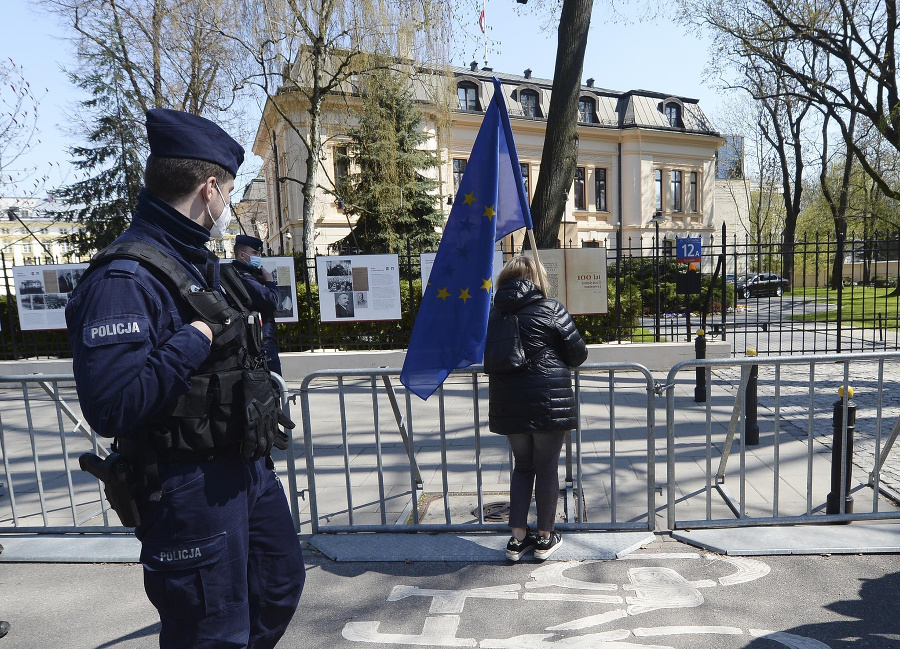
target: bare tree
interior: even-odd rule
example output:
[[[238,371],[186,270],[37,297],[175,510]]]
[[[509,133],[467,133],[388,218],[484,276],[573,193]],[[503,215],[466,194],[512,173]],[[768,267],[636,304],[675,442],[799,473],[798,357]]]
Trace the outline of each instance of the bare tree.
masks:
[[[38,112],[41,96],[35,96],[22,68],[11,59],[0,61],[0,188],[3,188],[3,194],[33,195],[40,190],[46,177],[35,164],[26,162],[27,155],[39,141],[39,132],[37,124]]]
[[[68,71],[71,82],[86,91],[88,96],[71,115],[70,130],[73,136],[86,144],[72,146],[69,151],[80,174],[76,182],[55,190],[54,195],[66,206],[57,213],[62,217],[85,225],[68,239],[81,255],[110,243],[129,223],[142,179],[142,164],[147,148],[143,125],[145,111],[152,108],[171,108],[215,117],[218,122],[240,119],[234,104],[234,54],[205,19],[211,13],[226,12],[222,0],[72,0],[41,0],[71,31],[71,38],[76,48],[78,67]]]
[[[322,166],[323,150],[329,136],[322,122],[325,101],[363,92],[366,72],[392,68],[403,69],[406,74],[430,77],[423,85],[436,87],[447,83],[434,81],[442,76],[434,66],[446,62],[450,5],[439,0],[282,0],[245,0],[239,7],[239,19],[233,27],[220,26],[221,35],[235,42],[249,55],[249,66],[241,80],[257,91],[265,104],[260,132],[273,141],[276,150],[275,124],[282,123],[301,148],[299,157],[304,163],[299,172],[281,167],[287,157],[273,151],[277,172],[274,179],[277,193],[284,182],[299,183],[302,195],[303,251],[308,266],[314,256],[315,197],[324,170]]]

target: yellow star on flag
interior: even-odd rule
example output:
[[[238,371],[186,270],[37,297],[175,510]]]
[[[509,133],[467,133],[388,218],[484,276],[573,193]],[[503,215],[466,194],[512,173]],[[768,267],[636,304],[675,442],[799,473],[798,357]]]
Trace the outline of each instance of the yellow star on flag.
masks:
[[[449,297],[450,293],[448,292],[446,286],[438,291],[437,297],[445,302],[447,297]]]
[[[481,287],[483,289],[490,291],[492,287],[492,282],[491,278],[489,278],[484,280],[483,279],[483,283]]]
[[[489,221],[496,213],[493,208],[493,206],[486,206],[485,211],[483,215],[487,217],[488,217]]]
[[[469,294],[469,290],[467,287],[466,289],[462,289],[460,294],[459,299],[463,299],[464,305],[468,299],[471,299],[471,296]]]
[[[469,192],[471,193],[465,194],[464,202],[467,206],[471,206],[476,200],[474,196],[474,192]]]

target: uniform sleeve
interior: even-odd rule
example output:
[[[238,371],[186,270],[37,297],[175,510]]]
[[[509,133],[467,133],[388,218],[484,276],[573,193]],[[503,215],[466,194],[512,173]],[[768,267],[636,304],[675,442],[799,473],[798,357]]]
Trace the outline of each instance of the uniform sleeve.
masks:
[[[277,289],[277,285],[274,280],[268,282],[262,283],[255,278],[243,272],[240,276],[252,302],[253,308],[261,312],[277,310],[279,302],[279,295]]]
[[[132,276],[101,278],[90,284],[85,292],[72,301],[66,311],[68,330],[73,352],[73,365],[78,395],[84,417],[99,434],[109,437],[119,435],[146,422],[165,405],[190,389],[190,377],[208,356],[211,344],[204,334],[188,323],[182,324],[176,313],[165,312],[158,296],[146,285]],[[178,328],[171,334],[174,324]]]
[[[562,340],[562,358],[569,367],[577,367],[584,363],[587,358],[588,354],[585,343],[580,334],[571,316],[565,307],[561,304],[557,303],[556,325]]]

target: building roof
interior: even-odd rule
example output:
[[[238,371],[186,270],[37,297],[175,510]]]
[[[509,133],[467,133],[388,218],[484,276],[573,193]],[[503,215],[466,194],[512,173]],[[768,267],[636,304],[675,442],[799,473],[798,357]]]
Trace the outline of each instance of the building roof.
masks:
[[[582,95],[596,100],[595,110],[596,122],[592,125],[621,128],[647,128],[714,135],[718,134],[700,107],[698,99],[639,89],[624,91],[617,91],[590,85],[582,85],[580,91]],[[545,104],[549,106],[549,98],[553,83],[552,79],[547,79],[497,72],[489,68],[476,69],[454,66],[449,69],[454,76],[472,79],[490,85],[492,77],[496,77],[505,88],[509,88],[511,93],[522,84],[535,87],[547,93]],[[675,127],[670,124],[665,111],[665,105],[673,103],[680,107],[681,124]],[[515,117],[515,111],[510,108],[511,117]],[[517,101],[516,96],[510,95],[512,101]]]

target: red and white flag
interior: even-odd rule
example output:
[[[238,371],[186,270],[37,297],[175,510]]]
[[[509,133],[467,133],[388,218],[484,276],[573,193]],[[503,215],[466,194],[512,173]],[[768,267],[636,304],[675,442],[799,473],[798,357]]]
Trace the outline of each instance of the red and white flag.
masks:
[[[483,9],[480,14],[478,23],[480,28],[483,34],[485,31],[485,12]]]

